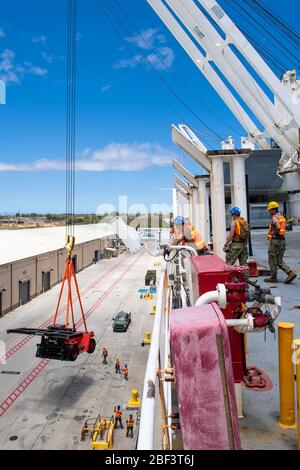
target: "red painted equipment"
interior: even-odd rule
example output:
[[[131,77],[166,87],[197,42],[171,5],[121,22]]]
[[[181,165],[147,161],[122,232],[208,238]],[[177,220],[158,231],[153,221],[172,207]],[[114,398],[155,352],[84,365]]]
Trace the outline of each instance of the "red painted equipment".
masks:
[[[229,337],[229,332],[223,315],[216,303],[197,307],[192,307],[171,311],[171,345],[176,374],[176,384],[180,415],[180,424],[184,449],[193,450],[231,450],[240,448],[240,441],[238,419],[233,376]]]
[[[54,359],[66,361],[75,361],[80,353],[84,352],[93,353],[95,349],[96,345],[94,337],[94,332],[88,332],[84,313],[72,258],[70,255],[67,260],[58,301],[52,325],[45,329],[23,328],[8,330],[8,334],[12,333],[39,336],[42,336],[41,343],[37,345],[37,349],[36,356],[41,358]],[[84,326],[84,331],[77,331],[74,316],[72,288],[72,282],[73,280],[80,307],[81,315],[81,320]],[[67,285],[67,303],[65,325],[57,325],[56,321],[65,285]],[[69,327],[69,321],[71,315],[72,328]]]
[[[248,310],[245,304],[249,298],[248,284],[246,281],[243,273],[246,268],[229,266],[221,259],[217,255],[190,257],[191,262],[193,297],[195,301],[202,295],[208,292],[216,289],[217,284],[224,284],[227,292],[227,308],[221,309],[225,319],[236,319],[241,318],[246,311],[252,314],[255,328],[265,328],[270,320],[258,307],[250,307]],[[229,335],[234,376],[235,383],[239,383],[243,382],[248,386],[249,381],[248,378],[249,373],[246,362],[244,335],[240,333],[233,328],[229,328]]]
[[[247,264],[248,264],[249,274],[250,277],[258,277],[258,269],[257,262],[252,260],[249,260]]]

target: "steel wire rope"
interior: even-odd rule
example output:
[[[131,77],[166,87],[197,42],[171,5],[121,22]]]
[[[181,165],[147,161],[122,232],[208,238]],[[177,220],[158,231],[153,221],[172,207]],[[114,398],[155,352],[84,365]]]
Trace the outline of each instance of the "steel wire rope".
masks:
[[[268,62],[273,65],[273,66],[281,76],[289,68],[284,64],[282,63],[282,59],[278,60],[278,57],[274,56],[274,51],[269,50],[262,44],[257,41],[253,36],[253,35],[237,22],[237,25],[240,30],[249,41],[258,51],[264,59]],[[245,19],[244,15],[233,5],[229,5],[227,6],[237,13],[241,18]]]
[[[163,67],[173,76],[175,80],[193,96],[202,106],[226,127],[236,133],[239,133],[240,131],[230,125],[226,122],[216,113],[203,102],[199,98],[180,78],[180,77],[171,70],[166,64],[161,54],[156,49],[155,53]],[[149,48],[150,45],[144,35],[141,31],[139,33],[137,25],[134,22],[129,16],[124,9],[118,0],[115,0],[123,14],[127,19],[130,23],[135,31],[136,36],[141,38],[145,45]]]
[[[286,47],[283,43],[279,41],[273,33],[266,28],[263,24],[258,22],[258,20],[241,5],[240,1],[238,2],[235,0],[231,0],[237,7],[237,8],[245,13],[247,17],[251,18],[251,20],[255,23],[267,34],[271,37],[274,42],[278,44],[280,48],[284,49],[284,53],[281,53],[282,55],[287,54],[291,56],[289,57],[296,61],[299,61],[299,57],[296,57],[293,52]],[[242,13],[241,16],[243,17]]]
[[[286,37],[290,38],[291,42],[295,45],[300,46],[300,37],[298,33],[286,22],[278,17],[278,15],[274,12],[261,1],[255,0],[245,0],[250,6],[254,7],[261,12],[262,17],[267,21],[268,20],[269,24],[277,25],[280,29],[282,33],[286,35]]]
[[[211,131],[218,139],[223,138],[217,134],[213,131],[207,125],[190,107],[176,92],[170,85],[161,75],[155,68],[149,59],[142,54],[143,59],[152,70],[157,77],[164,85],[173,96],[203,125]],[[97,2],[112,26],[119,38],[123,42],[124,38],[120,34],[118,30],[109,16],[108,10],[120,25],[126,35],[131,35],[130,31],[121,19],[117,12],[113,9],[112,5],[110,5],[104,0],[101,4],[99,0]],[[135,55],[130,46],[127,43],[125,46],[130,53],[130,55],[134,61],[141,69],[147,78],[154,86],[159,92],[160,96],[162,96],[164,100],[180,118],[184,123],[186,122],[180,114],[166,99],[161,93],[158,89],[156,85],[144,69],[140,62],[135,59]],[[104,4],[107,6],[105,11]]]
[[[67,46],[67,85],[66,124],[66,235],[74,235],[75,194],[75,145],[76,129],[75,125],[76,111],[76,55],[77,49],[76,45],[77,39],[77,0],[68,0],[68,23]]]
[[[265,98],[263,90],[262,91],[260,87],[250,72],[249,71],[249,76],[255,87],[263,102],[262,104],[264,105],[266,114],[268,114],[271,121],[273,122],[274,126],[278,127],[276,122],[274,119],[272,110],[270,109],[268,104]],[[197,19],[193,13],[189,11],[185,5],[182,5],[188,12],[193,18],[196,22],[197,24]],[[283,136],[284,135],[285,135],[281,128],[280,130]]]

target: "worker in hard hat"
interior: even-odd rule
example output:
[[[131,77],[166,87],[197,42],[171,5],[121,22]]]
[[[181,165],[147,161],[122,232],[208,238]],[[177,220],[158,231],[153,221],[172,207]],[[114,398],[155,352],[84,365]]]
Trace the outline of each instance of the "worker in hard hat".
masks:
[[[226,254],[226,263],[233,266],[238,259],[240,266],[247,266],[248,253],[249,229],[249,225],[246,219],[241,216],[241,210],[237,207],[233,207],[230,212],[232,218],[231,227],[230,231],[228,235],[223,249]]]
[[[115,424],[115,428],[119,427],[118,426],[118,423],[120,423],[120,426],[123,430],[124,427],[122,421],[122,411],[120,405],[116,405],[118,406],[114,408]]]
[[[181,216],[177,216],[174,221],[174,239],[171,244],[177,245],[181,244],[182,246],[187,245],[193,247],[197,251],[198,255],[200,255],[208,253],[207,247],[205,242],[202,238],[200,234],[192,224],[189,218]]]
[[[271,218],[268,234],[269,246],[268,254],[269,260],[269,264],[271,273],[270,277],[265,279],[265,282],[276,283],[278,282],[277,275],[278,268],[284,271],[287,275],[285,282],[287,284],[291,283],[296,278],[296,274],[286,263],[283,259],[286,248],[285,234],[286,232],[286,219],[283,215],[279,213],[279,205],[277,201],[273,201],[268,204],[268,208]]]
[[[133,416],[134,415],[130,414],[128,419],[126,421],[127,428],[126,437],[130,437],[133,438],[133,433],[134,421]]]
[[[108,351],[106,347],[103,347],[102,351],[103,363],[103,364],[107,364]]]
[[[128,380],[128,371],[129,373],[128,367],[126,364],[123,370],[124,377],[127,382]]]
[[[119,358],[117,357],[115,360],[115,373],[121,373],[121,367],[120,369],[121,362]]]

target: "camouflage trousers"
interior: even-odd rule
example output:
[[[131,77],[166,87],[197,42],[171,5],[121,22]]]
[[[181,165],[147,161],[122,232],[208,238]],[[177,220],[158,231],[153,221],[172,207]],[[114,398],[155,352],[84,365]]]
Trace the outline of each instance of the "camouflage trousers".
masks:
[[[241,267],[242,266],[247,266],[248,252],[248,248],[246,243],[238,242],[232,242],[227,252],[226,253],[226,263],[229,265],[234,265],[237,260],[239,261]]]
[[[271,272],[271,277],[276,278],[277,274],[278,268],[282,270],[287,274],[291,271],[290,267],[287,265],[283,259],[286,248],[286,244],[285,240],[278,239],[274,239],[270,241],[268,254],[270,270]]]

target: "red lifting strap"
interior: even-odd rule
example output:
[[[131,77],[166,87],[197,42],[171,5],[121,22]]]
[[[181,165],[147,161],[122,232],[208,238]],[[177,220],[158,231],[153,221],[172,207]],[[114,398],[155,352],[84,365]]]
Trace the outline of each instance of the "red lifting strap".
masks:
[[[86,321],[84,313],[80,294],[77,281],[73,260],[70,255],[67,260],[61,288],[57,305],[53,321],[53,326],[56,326],[56,322],[59,309],[62,297],[66,282],[67,282],[67,305],[66,314],[65,327],[68,328],[69,326],[69,315],[71,311],[71,314],[73,330],[76,331],[76,327],[74,317],[74,313],[73,304],[74,302],[72,294],[72,279],[73,279],[80,307],[83,322],[86,333],[87,329]]]

